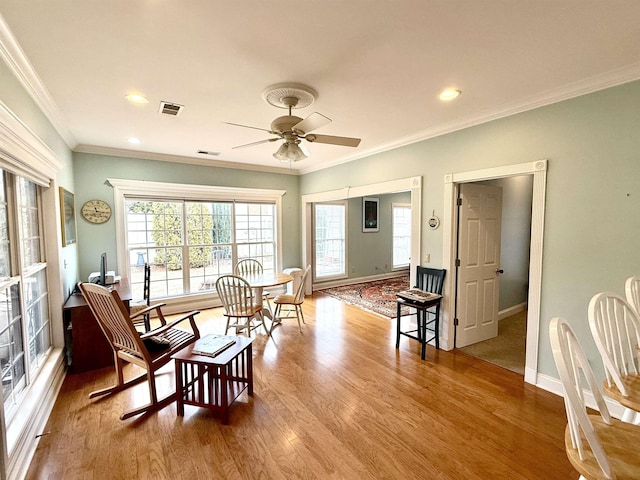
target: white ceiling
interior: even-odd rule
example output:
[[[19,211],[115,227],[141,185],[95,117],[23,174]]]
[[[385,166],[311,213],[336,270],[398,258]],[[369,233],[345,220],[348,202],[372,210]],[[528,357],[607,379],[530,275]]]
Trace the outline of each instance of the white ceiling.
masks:
[[[268,129],[273,118],[287,113],[266,103],[261,96],[266,87],[283,81],[307,84],[320,94],[313,105],[293,112],[303,118],[316,110],[334,120],[314,133],[362,138],[359,148],[308,144],[312,156],[290,166],[296,172],[307,172],[570,97],[640,78],[640,2],[636,0],[257,0],[226,1],[212,0],[0,0],[0,14],[49,94],[39,99],[71,148],[80,151],[113,152],[201,163],[229,162],[244,168],[290,168],[272,157],[280,142],[235,150],[231,147],[272,137],[266,132],[223,124],[231,122]],[[185,105],[179,117],[158,114],[160,100]],[[437,96],[444,87],[458,87],[464,93],[454,102],[442,103]],[[146,105],[132,105],[124,99],[129,92],[144,94],[151,102]],[[133,135],[143,141],[137,148],[124,141]],[[198,155],[196,150],[220,151],[219,157]]]

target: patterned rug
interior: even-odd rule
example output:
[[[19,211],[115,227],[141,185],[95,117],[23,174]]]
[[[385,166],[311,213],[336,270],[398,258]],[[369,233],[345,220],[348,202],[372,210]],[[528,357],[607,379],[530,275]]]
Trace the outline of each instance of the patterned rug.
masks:
[[[321,290],[321,292],[363,309],[380,315],[389,318],[396,318],[397,311],[396,300],[396,292],[409,288],[409,275],[389,279],[330,288]]]

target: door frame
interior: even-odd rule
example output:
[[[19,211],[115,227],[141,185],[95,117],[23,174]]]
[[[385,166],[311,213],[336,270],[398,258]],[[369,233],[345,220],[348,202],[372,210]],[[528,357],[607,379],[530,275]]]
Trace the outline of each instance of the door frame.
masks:
[[[410,284],[414,284],[416,279],[416,268],[419,264],[421,240],[422,192],[422,176],[415,176],[402,179],[354,187],[346,187],[341,189],[310,194],[305,194],[301,196],[302,253],[303,265],[313,265],[313,236],[312,207],[313,203],[324,202],[369,196],[403,192],[407,191],[411,193],[411,254],[410,277]],[[311,294],[314,285],[308,285],[306,293]]]
[[[526,343],[525,382],[536,385],[537,379],[538,355],[540,321],[540,306],[541,290],[546,179],[548,162],[545,158],[537,161],[464,172],[446,174],[444,178],[443,253],[442,264],[452,273],[456,271],[455,260],[458,214],[456,205],[457,191],[456,184],[488,180],[529,174],[533,176],[533,194],[532,203],[528,309]],[[453,349],[455,300],[453,296],[455,291],[455,275],[451,274],[446,277],[442,311],[443,311],[441,344],[447,350]]]

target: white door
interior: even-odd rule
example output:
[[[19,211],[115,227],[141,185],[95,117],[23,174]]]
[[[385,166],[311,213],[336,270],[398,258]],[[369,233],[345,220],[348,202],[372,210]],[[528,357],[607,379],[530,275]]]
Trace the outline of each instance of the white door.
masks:
[[[498,336],[498,313],[500,256],[502,201],[502,191],[500,187],[472,184],[460,184],[460,191],[458,254],[459,266],[457,276],[456,347],[459,348]]]

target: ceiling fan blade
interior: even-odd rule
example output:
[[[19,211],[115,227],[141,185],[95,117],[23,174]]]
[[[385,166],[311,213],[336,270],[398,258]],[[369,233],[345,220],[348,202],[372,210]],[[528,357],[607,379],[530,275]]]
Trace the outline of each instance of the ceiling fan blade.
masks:
[[[296,124],[292,128],[295,132],[299,132],[303,135],[323,126],[331,122],[331,119],[317,112],[314,112],[301,121]]]
[[[227,122],[222,122],[222,123],[230,125],[237,126],[241,127],[254,129],[264,131],[275,135],[279,134],[277,132],[273,132],[272,130],[256,127],[245,125],[235,123]]]
[[[243,148],[257,145],[270,142],[272,142],[282,139],[280,137],[276,138],[267,139],[259,141],[232,147],[234,149]]]
[[[337,145],[343,146],[356,147],[361,143],[361,139],[357,138],[326,135],[309,134],[304,137],[307,141],[314,143],[321,143]]]

